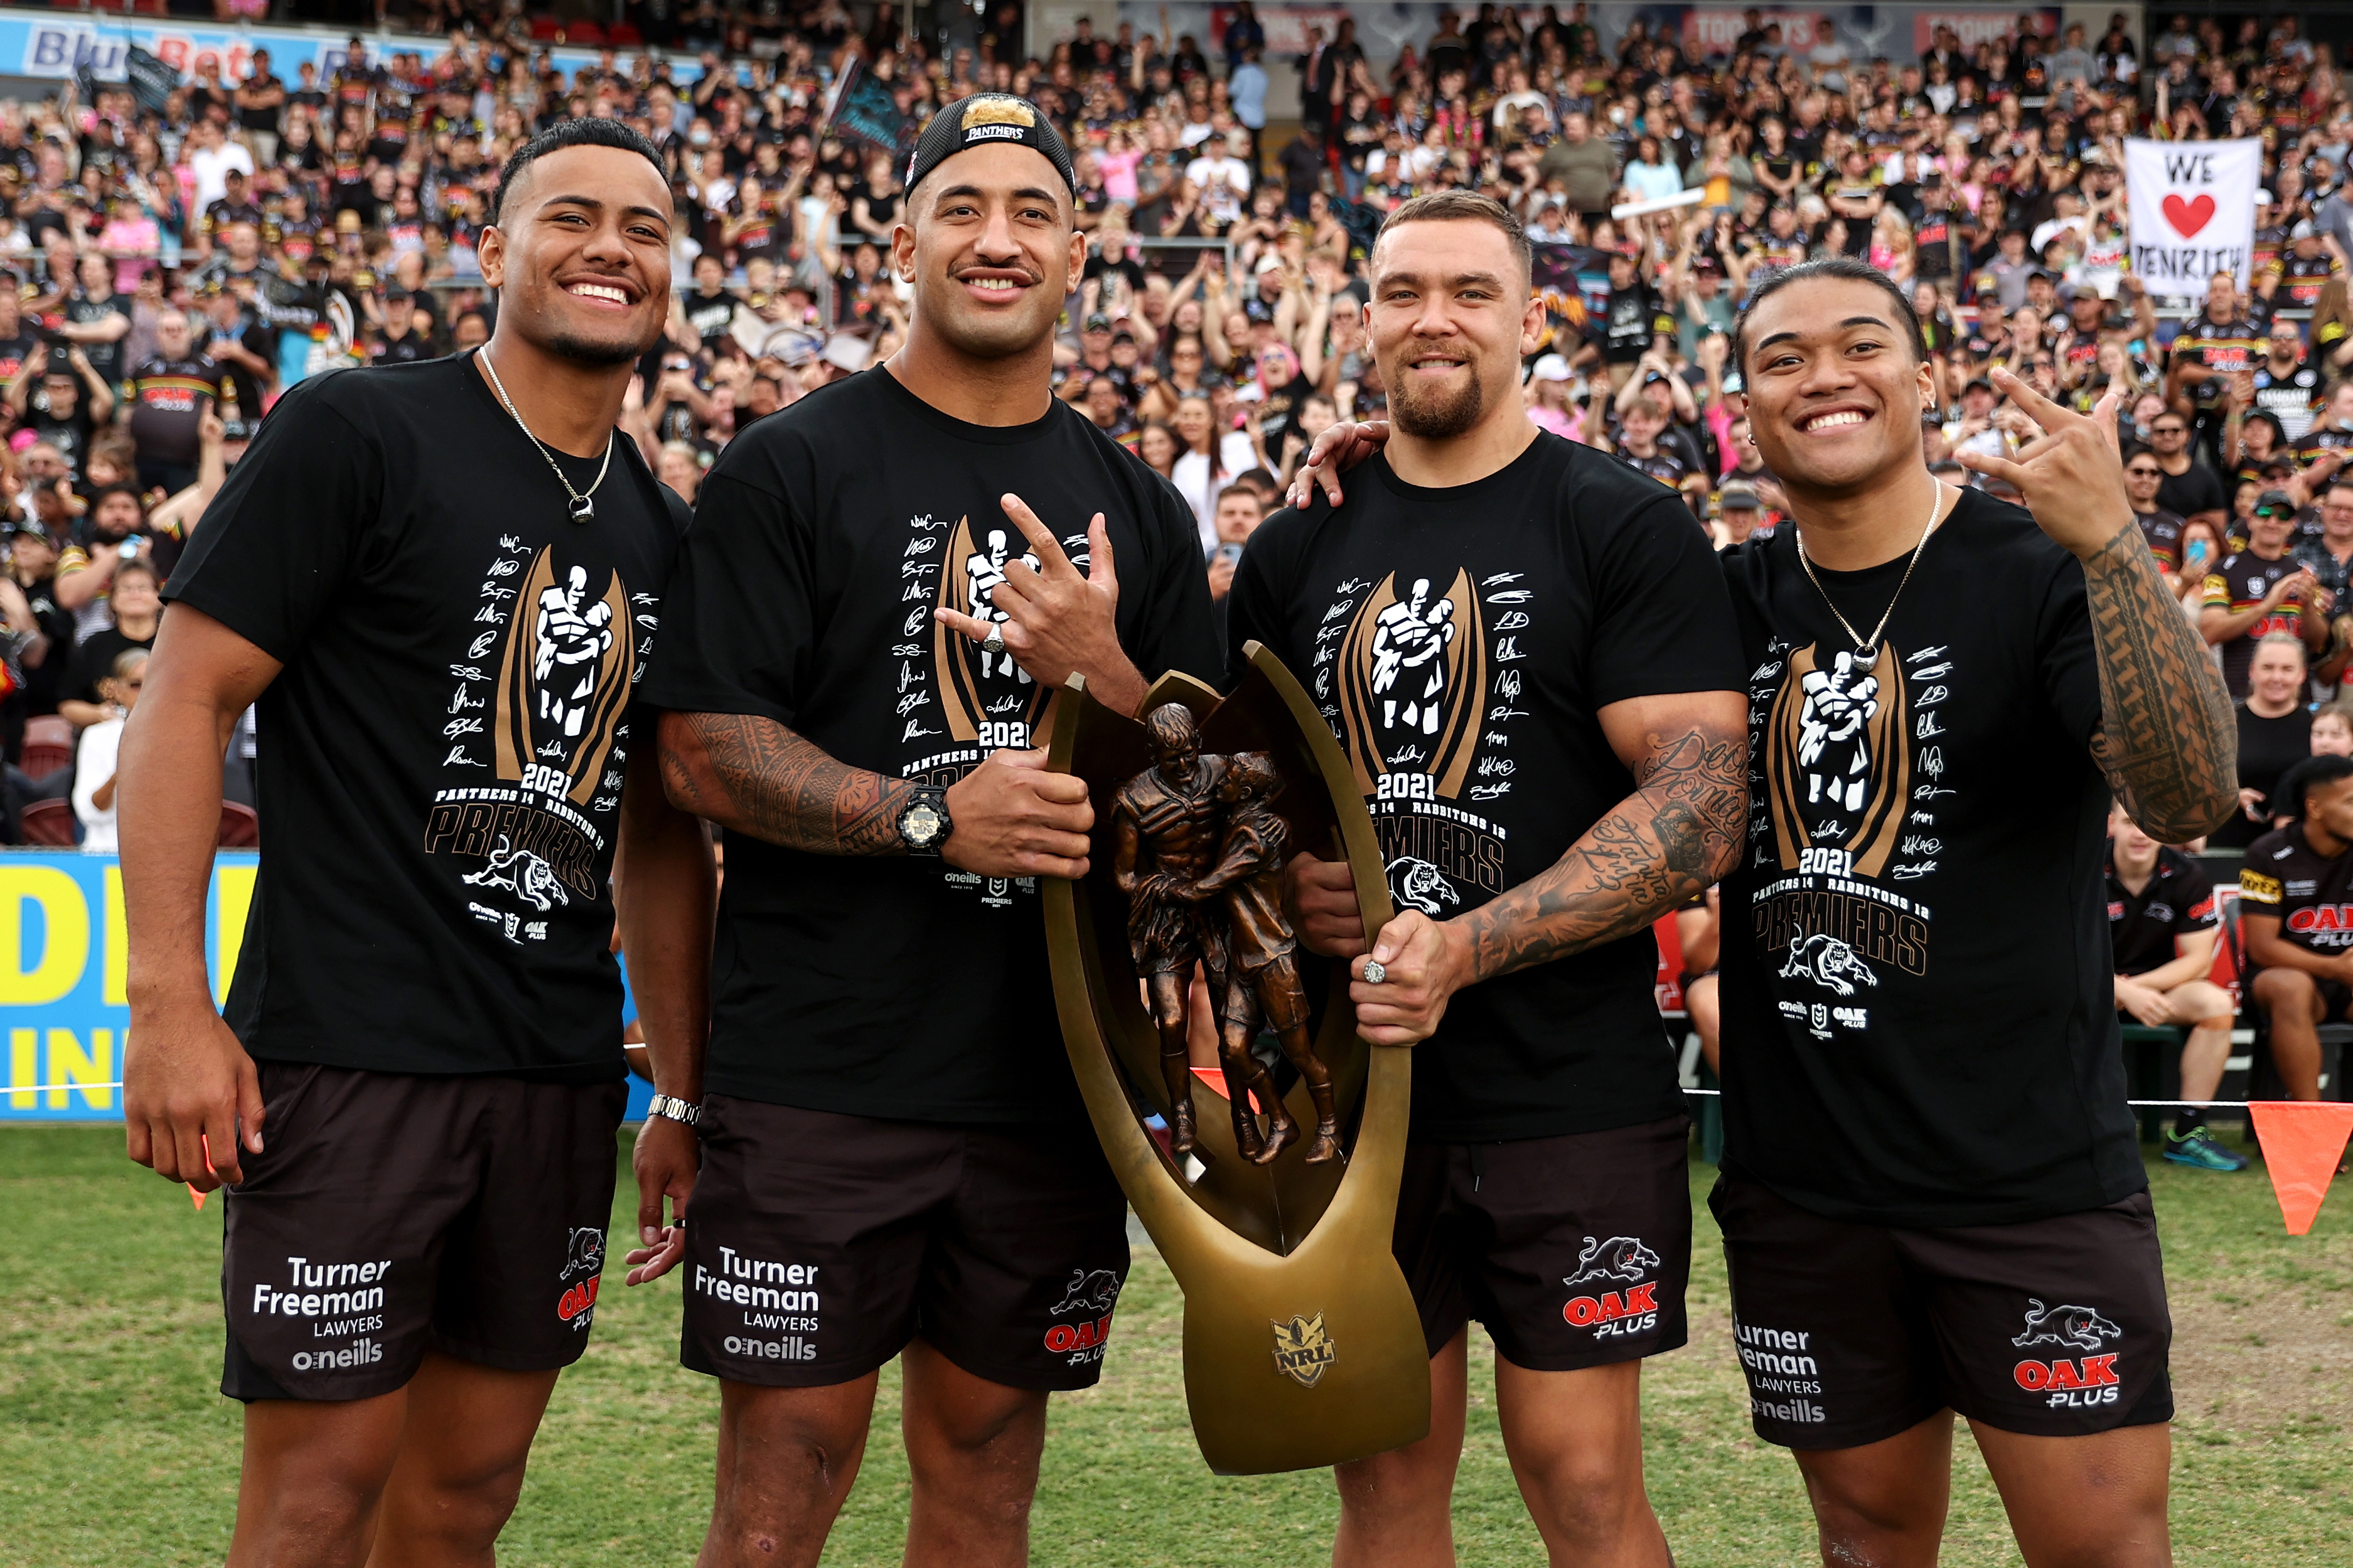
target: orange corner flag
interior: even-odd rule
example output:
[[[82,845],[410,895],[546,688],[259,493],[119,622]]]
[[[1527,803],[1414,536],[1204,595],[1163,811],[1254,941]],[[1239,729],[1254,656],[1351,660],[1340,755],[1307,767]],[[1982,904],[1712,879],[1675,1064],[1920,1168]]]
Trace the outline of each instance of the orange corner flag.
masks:
[[[2311,1228],[2353,1130],[2353,1102],[2253,1101],[2249,1105],[2253,1125],[2289,1235],[2306,1235]]]

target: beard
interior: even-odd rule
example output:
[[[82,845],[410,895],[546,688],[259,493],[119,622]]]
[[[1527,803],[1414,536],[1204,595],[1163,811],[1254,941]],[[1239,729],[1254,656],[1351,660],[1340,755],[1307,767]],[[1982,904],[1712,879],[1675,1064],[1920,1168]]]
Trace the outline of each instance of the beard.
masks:
[[[548,353],[583,367],[601,369],[637,362],[660,340],[659,323],[652,334],[640,342],[619,338],[596,339],[561,331],[548,339],[544,346]]]
[[[1414,386],[1410,376],[1398,377],[1389,391],[1389,415],[1399,429],[1421,440],[1443,440],[1459,437],[1477,424],[1483,412],[1484,388],[1476,376],[1473,363],[1474,375],[1461,390],[1453,392],[1426,392]]]

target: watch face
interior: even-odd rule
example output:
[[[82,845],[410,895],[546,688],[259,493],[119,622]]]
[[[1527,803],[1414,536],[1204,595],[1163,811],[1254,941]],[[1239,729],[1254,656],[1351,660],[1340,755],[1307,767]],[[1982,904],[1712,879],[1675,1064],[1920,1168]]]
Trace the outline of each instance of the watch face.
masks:
[[[928,847],[939,835],[943,819],[935,807],[926,802],[919,802],[908,809],[900,821],[903,837],[910,844],[918,847]]]

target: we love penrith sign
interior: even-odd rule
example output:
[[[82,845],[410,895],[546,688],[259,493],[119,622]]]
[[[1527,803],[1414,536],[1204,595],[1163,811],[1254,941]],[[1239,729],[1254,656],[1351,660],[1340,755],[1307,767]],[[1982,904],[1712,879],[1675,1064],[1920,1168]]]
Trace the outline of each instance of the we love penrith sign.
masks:
[[[2256,195],[2261,184],[2260,141],[2249,139],[2216,142],[2161,142],[2129,140],[2125,143],[2129,210],[2130,265],[2153,295],[2200,296],[2214,272],[2229,271],[2241,289],[2248,288]]]

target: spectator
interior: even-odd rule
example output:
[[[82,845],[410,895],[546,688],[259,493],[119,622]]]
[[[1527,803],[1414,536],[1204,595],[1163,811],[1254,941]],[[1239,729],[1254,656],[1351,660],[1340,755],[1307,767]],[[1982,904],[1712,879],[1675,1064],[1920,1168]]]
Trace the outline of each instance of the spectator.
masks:
[[[2311,754],[2353,757],[2353,703],[2341,699],[2325,705],[2314,712],[2310,734]]]
[[[1217,542],[1211,552],[1208,568],[1208,580],[1212,600],[1217,608],[1222,634],[1225,603],[1244,547],[1264,517],[1264,502],[1256,488],[1238,481],[1224,488],[1219,494],[1214,523]]]
[[[2299,799],[2282,803],[2297,819],[2253,841],[2241,876],[2242,931],[2247,957],[2257,968],[2251,989],[2254,1005],[2267,1021],[2271,1059],[2292,1099],[2315,1101],[2319,1098],[2321,1057],[2316,1026],[2345,1018],[2353,1000],[2353,963],[2338,944],[2338,921],[2296,918],[2303,911],[2353,903],[2353,759],[2325,755],[2313,758],[2298,770]]]
[[[2220,930],[2216,899],[2206,875],[2190,858],[2149,837],[2120,805],[2110,813],[2107,892],[2117,1011],[2125,1021],[2152,1027],[2179,1026],[2189,1030],[2180,1058],[2181,1101],[2163,1152],[2168,1162],[2217,1171],[2242,1171],[2249,1162],[2214,1141],[2202,1121],[2227,1065],[2235,1003],[2210,979]]]
[[[2209,843],[2219,847],[2246,847],[2267,827],[2273,816],[2285,807],[2274,798],[2280,778],[2311,753],[2312,714],[2304,702],[2306,660],[2304,643],[2290,632],[2275,631],[2265,634],[2253,648],[2247,691],[2238,706],[2238,765],[2241,813],[2210,836]]]
[[[2158,498],[2164,473],[2155,454],[2146,447],[2135,447],[2126,453],[2124,468],[2126,493],[2144,540],[2177,595],[2184,567],[2183,518],[2163,508]]]
[[[68,478],[78,475],[93,432],[106,422],[115,407],[112,389],[99,376],[81,345],[74,344],[60,356],[54,347],[44,345],[24,362],[5,394],[9,406],[32,432],[36,441],[50,448]]]
[[[133,647],[117,654],[99,684],[104,703],[103,715],[83,728],[78,740],[71,803],[82,832],[81,847],[87,853],[114,853],[118,847],[116,830],[116,761],[124,723],[138,701],[150,656],[146,649]]]
[[[222,382],[220,366],[195,349],[191,324],[185,312],[169,309],[156,318],[156,354],[135,370],[130,382],[129,431],[137,443],[140,485],[174,492],[195,482],[203,421],[213,413]]]
[[[1196,513],[1205,558],[1217,543],[1216,522],[1217,499],[1231,478],[1253,466],[1255,454],[1247,434],[1230,428],[1218,429],[1211,398],[1193,394],[1178,401],[1173,424],[1182,453],[1175,459],[1169,477]]]
[[[142,559],[122,561],[115,569],[108,596],[111,624],[88,633],[75,651],[57,711],[79,729],[109,717],[105,685],[120,657],[127,651],[152,647],[161,619],[160,577],[152,564]]]
[[[2162,473],[2156,497],[2158,507],[2189,521],[2203,521],[2219,528],[2224,523],[2229,501],[2219,475],[2211,467],[2193,457],[2189,446],[2190,423],[2187,416],[2168,406],[2149,425],[2149,442]]]

